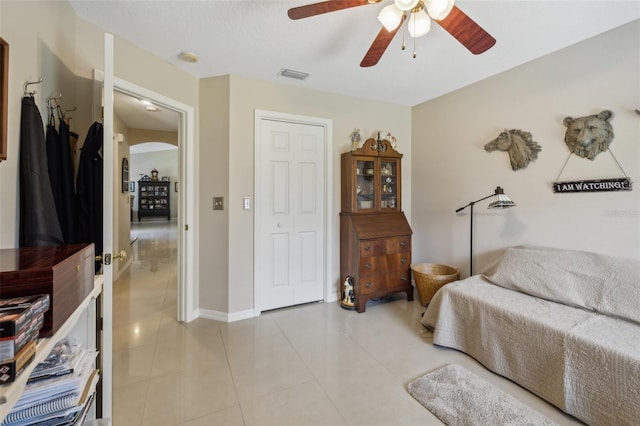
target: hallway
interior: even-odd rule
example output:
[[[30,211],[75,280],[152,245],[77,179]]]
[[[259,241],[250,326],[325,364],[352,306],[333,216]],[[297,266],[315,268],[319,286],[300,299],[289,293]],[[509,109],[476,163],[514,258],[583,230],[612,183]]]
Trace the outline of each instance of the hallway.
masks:
[[[457,351],[430,345],[431,335],[420,326],[419,319],[424,309],[417,301],[408,302],[403,294],[368,303],[366,312],[361,314],[340,308],[338,303],[314,303],[267,312],[256,318],[230,323],[199,319],[187,324],[176,322],[176,273],[177,235],[175,222],[150,221],[131,224],[137,240],[133,244],[133,264],[114,285],[114,351],[113,426],[147,426],[326,425],[441,425],[440,421],[411,397],[405,389],[409,381],[450,362],[462,365],[561,425],[579,423],[513,383],[488,371],[471,358]]]

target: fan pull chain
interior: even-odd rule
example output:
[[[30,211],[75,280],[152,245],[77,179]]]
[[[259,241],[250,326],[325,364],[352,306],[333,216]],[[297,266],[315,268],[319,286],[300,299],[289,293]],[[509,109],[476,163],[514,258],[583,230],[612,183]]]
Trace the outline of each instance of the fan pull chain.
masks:
[[[405,32],[403,29],[402,34],[402,43],[401,50],[403,50],[403,52],[406,48],[405,39]]]
[[[416,52],[416,40],[414,37],[413,42],[413,58],[415,59],[417,55]]]
[[[415,60],[416,56],[416,37],[413,37],[413,57]],[[414,28],[413,31],[414,36],[416,33],[416,23],[414,18],[413,23]],[[412,13],[413,15],[413,10]]]

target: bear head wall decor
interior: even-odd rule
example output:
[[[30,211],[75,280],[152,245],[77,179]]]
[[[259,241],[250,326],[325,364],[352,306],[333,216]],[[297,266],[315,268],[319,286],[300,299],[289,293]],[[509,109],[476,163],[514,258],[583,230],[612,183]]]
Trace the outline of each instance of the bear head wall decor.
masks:
[[[598,114],[577,118],[565,117],[563,123],[567,128],[565,135],[565,142],[571,152],[583,158],[594,160],[598,154],[607,150],[614,137],[613,128],[609,121],[613,118],[613,113],[609,110],[604,110]]]

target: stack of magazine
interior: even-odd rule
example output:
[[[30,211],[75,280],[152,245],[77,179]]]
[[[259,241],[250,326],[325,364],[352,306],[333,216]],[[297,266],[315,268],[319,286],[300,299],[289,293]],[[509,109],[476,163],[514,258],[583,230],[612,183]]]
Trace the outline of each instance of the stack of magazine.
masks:
[[[2,423],[2,426],[18,426],[35,425],[48,426],[81,425],[94,398],[96,385],[99,379],[98,371],[94,368],[97,351],[93,349],[85,349],[72,338],[67,338],[57,343],[49,356],[34,369],[28,380],[24,393]]]

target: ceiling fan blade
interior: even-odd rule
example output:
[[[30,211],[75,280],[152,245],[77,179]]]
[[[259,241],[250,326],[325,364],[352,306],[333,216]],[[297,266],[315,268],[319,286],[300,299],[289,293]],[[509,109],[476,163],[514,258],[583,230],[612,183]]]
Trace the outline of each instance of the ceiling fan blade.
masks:
[[[288,10],[288,15],[290,19],[295,20],[314,16],[331,12],[364,5],[371,4],[370,0],[330,0],[298,7],[292,8]]]
[[[382,56],[395,35],[402,26],[406,17],[403,15],[400,23],[396,29],[390,32],[389,32],[383,26],[359,65],[362,67],[370,67],[376,65]]]
[[[496,40],[455,5],[448,16],[444,19],[436,22],[454,37],[470,51],[474,54],[480,54],[486,51],[496,44]]]

